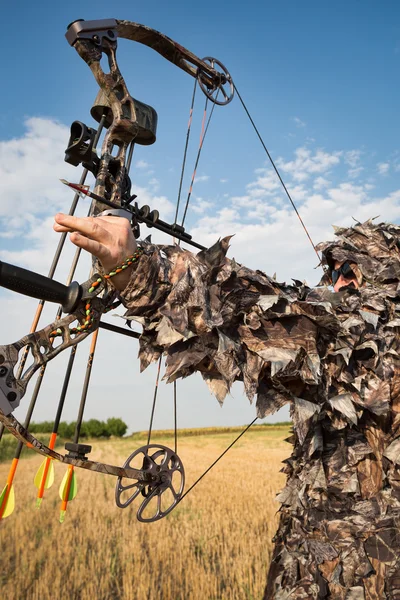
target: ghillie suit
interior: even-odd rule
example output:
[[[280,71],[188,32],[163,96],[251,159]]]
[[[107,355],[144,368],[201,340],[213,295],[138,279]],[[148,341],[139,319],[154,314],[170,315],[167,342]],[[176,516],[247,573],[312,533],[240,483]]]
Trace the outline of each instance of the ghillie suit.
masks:
[[[360,290],[350,289],[334,294],[324,287],[311,290],[296,280],[292,286],[280,284],[259,271],[252,271],[225,257],[229,237],[196,256],[175,246],[144,245],[145,252],[130,283],[122,295],[130,318],[142,323],[144,331],[140,341],[140,354],[142,369],[165,352],[167,381],[199,371],[221,403],[234,380],[242,380],[249,400],[257,396],[257,413],[262,418],[290,402],[293,421],[293,453],[285,462],[286,486],[279,495],[281,517],[264,598],[269,600],[304,599],[400,600],[400,428],[399,290],[400,274],[400,227],[369,222],[336,230],[337,241],[320,245],[324,263],[332,266],[333,259],[357,263],[356,273],[364,284]]]

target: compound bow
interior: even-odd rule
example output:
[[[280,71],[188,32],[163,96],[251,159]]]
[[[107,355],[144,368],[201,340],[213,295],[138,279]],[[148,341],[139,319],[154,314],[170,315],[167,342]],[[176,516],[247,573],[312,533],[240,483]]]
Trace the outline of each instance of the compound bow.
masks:
[[[159,229],[200,248],[180,225],[160,221],[158,212],[145,207],[129,204],[137,197],[131,195],[131,182],[128,175],[134,144],[148,145],[154,143],[156,138],[157,114],[153,108],[135,99],[130,95],[116,60],[117,38],[121,37],[145,44],[196,79],[204,94],[215,104],[223,105],[233,100],[234,86],[228,70],[216,59],[207,57],[202,60],[166,36],[148,27],[127,21],[108,19],[92,21],[77,20],[69,25],[66,38],[90,68],[101,90],[90,112],[99,123],[98,132],[80,122],[73,122],[65,160],[75,166],[82,164],[85,169],[80,184],[74,186],[77,192],[93,197],[90,215],[97,216],[108,208],[105,213],[129,218],[137,237],[140,222]],[[122,467],[88,460],[86,456],[91,447],[78,443],[66,444],[67,454],[61,454],[40,441],[12,415],[26,392],[30,379],[40,368],[42,375],[48,362],[68,347],[72,348],[101,326],[101,316],[112,304],[114,298],[101,275],[95,273],[82,286],[74,282],[65,286],[52,280],[55,264],[49,278],[0,262],[0,285],[21,293],[47,301],[60,303],[67,316],[59,318],[41,330],[36,331],[37,318],[30,333],[15,343],[0,347],[0,422],[23,444],[28,445],[49,459],[54,459],[72,466],[117,476],[116,501],[118,506],[127,507],[140,493],[145,497],[136,515],[141,522],[157,520],[169,513],[181,499],[184,485],[184,468],[176,452],[164,446],[150,444],[135,451]],[[87,171],[91,171],[96,179],[94,194],[83,185]],[[95,149],[103,127],[107,128],[99,158]],[[172,494],[172,499],[165,508],[161,508],[161,497],[168,489]],[[156,499],[156,510],[148,517],[145,512],[152,499]],[[104,72],[100,64],[104,53],[108,57],[109,73]],[[30,367],[24,370],[26,359],[30,352],[33,360]],[[131,467],[139,456],[139,468]],[[122,478],[130,480],[128,485],[124,485]],[[76,195],[70,215],[76,205]],[[177,475],[179,484],[173,483]]]

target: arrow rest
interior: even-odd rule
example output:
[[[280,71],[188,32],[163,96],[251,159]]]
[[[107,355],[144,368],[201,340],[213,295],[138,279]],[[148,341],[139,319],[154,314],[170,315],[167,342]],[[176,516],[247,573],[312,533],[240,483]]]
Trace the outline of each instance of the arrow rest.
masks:
[[[76,458],[83,460],[88,460],[86,455],[90,453],[92,449],[92,446],[84,444],[69,442],[65,444],[65,448],[68,452],[65,457]]]

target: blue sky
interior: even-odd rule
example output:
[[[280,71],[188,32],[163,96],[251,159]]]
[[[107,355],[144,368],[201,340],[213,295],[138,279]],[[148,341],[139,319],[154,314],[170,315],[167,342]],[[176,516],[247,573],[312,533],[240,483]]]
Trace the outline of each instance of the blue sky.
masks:
[[[140,22],[163,32],[199,56],[215,56],[227,66],[283,176],[315,242],[331,237],[331,224],[348,224],[352,217],[362,220],[378,214],[385,221],[400,221],[400,185],[399,118],[400,6],[394,1],[280,2],[252,1],[245,3],[206,2],[196,5],[180,1],[143,3],[91,1],[69,2],[9,3],[2,12],[4,26],[0,42],[3,54],[2,87],[0,103],[0,259],[47,273],[58,238],[51,230],[52,216],[57,210],[67,210],[72,197],[57,181],[61,177],[77,181],[81,173],[62,162],[70,123],[76,119],[93,126],[89,111],[98,89],[88,68],[64,38],[67,24],[78,18],[91,19],[113,17]],[[202,243],[211,243],[219,236],[235,233],[231,254],[239,261],[287,280],[291,276],[317,283],[316,258],[276,179],[237,99],[229,105],[215,110],[199,167],[187,226]],[[139,201],[161,209],[162,218],[171,221],[177,194],[193,79],[148,48],[121,39],[117,58],[131,94],[157,109],[159,120],[157,144],[136,148],[131,175]],[[105,334],[93,387],[97,405],[88,402],[88,416],[125,416],[132,429],[146,428],[148,408],[140,410],[141,399],[150,395],[152,372],[132,381],[137,374],[136,349]],[[238,388],[221,411],[203,383],[183,382],[183,396],[196,399],[193,403],[183,401],[181,426],[246,423],[254,414]],[[28,331],[35,303],[0,291],[2,344],[13,341]],[[48,401],[57,394],[64,357],[49,369],[49,383],[38,406],[38,418],[49,418]],[[186,191],[197,147],[204,100],[198,92],[185,187]],[[110,352],[126,363],[126,375],[118,383],[100,379],[110,361]],[[167,427],[170,391],[166,391],[156,426]],[[63,280],[72,252],[70,248],[57,276]],[[78,395],[80,385],[78,368],[72,395]],[[108,400],[116,393],[120,399],[116,409]],[[55,309],[48,309],[42,324],[50,321]],[[133,399],[128,410],[124,399],[131,394]],[[85,265],[78,274],[82,280],[87,272]],[[72,419],[75,411],[67,408],[66,416]]]

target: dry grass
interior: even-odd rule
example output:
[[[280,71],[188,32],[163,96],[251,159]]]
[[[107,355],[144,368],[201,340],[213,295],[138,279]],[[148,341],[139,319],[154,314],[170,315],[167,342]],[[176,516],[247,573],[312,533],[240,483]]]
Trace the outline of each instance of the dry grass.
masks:
[[[169,516],[154,524],[141,524],[136,520],[134,506],[121,511],[114,504],[114,478],[78,470],[78,495],[68,508],[66,519],[62,525],[58,522],[59,506],[58,488],[65,470],[62,465],[56,465],[56,483],[47,493],[40,512],[34,508],[36,490],[32,482],[34,474],[42,458],[35,455],[21,460],[15,481],[16,505],[15,513],[0,523],[1,547],[1,596],[3,600],[157,600],[248,600],[261,598],[272,547],[271,540],[277,524],[275,493],[283,486],[283,475],[279,473],[280,463],[289,453],[289,446],[284,441],[288,430],[267,428],[246,434]],[[184,438],[177,449],[186,468],[186,488],[196,479],[234,438],[234,433]],[[129,454],[146,441],[123,439],[96,443],[91,458],[121,464]],[[0,467],[0,482],[6,479],[8,466],[3,463]],[[164,443],[173,447],[172,438],[165,438]]]

